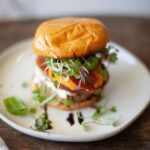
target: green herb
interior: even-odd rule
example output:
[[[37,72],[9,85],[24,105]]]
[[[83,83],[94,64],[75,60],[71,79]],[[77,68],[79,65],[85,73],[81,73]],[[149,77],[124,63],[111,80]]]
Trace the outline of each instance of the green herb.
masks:
[[[28,88],[29,87],[29,83],[25,81],[25,82],[22,83],[22,87],[24,88]]]
[[[34,114],[37,112],[36,108],[30,108],[30,112]]]
[[[98,58],[95,56],[92,57],[91,55],[91,57],[87,59],[88,64],[87,62],[86,64],[86,68],[89,70],[91,70],[96,67],[99,62],[99,58]]]
[[[94,120],[96,120],[106,112],[106,108],[104,106],[100,105],[98,105],[96,111],[93,113],[92,118]]]
[[[72,103],[72,101],[68,99],[66,99],[65,98],[64,103],[68,108]]]
[[[117,110],[116,106],[112,106],[110,109],[110,111],[115,112],[117,112]]]
[[[109,46],[108,48],[104,48],[101,50],[104,55],[108,55],[111,48]]]
[[[75,59],[61,59],[63,60],[51,58],[46,58],[46,62],[48,66],[52,71],[53,69],[54,74],[60,75],[64,75],[68,77],[66,78],[67,80],[68,78],[69,77],[75,77],[76,79],[80,79],[83,83],[85,80],[84,76],[88,75],[90,70],[94,69],[99,62],[99,58],[95,57],[97,56],[95,55],[88,57],[88,59],[86,59],[83,57]]]
[[[77,114],[78,118],[82,118],[84,120],[88,119],[87,118],[92,120],[90,121],[83,121],[81,124],[84,130],[86,131],[88,130],[88,126],[86,126],[90,123],[93,123],[101,125],[109,125],[116,126],[118,122],[118,119],[114,117],[111,117],[103,119],[101,118],[107,111],[108,113],[108,109],[109,110],[113,112],[116,112],[117,110],[115,106],[114,106],[109,109],[107,108],[103,105],[98,105],[95,112],[91,115],[93,116],[89,116],[85,117],[81,116],[79,112],[77,112]]]
[[[107,58],[109,63],[115,63],[117,61],[118,57],[117,56],[117,52],[118,52],[120,51],[111,45],[110,44],[107,48],[103,48],[101,51]],[[112,48],[114,51],[115,52],[111,52]]]
[[[41,115],[36,119],[35,120],[35,129],[39,131],[45,131],[49,129],[52,129],[52,125],[51,127],[52,121],[48,119],[48,117],[47,113],[44,113]]]
[[[69,77],[73,77],[80,80],[79,84],[80,82],[85,83],[86,79],[86,78],[89,74],[89,72],[93,69],[100,63],[102,63],[103,59],[100,58],[105,58],[105,60],[107,60],[111,63],[115,63],[118,58],[117,59],[117,54],[118,50],[111,46],[106,47],[108,48],[104,48],[99,52],[91,56],[86,57],[82,57],[74,59],[75,58],[67,59],[56,59],[48,57],[45,60],[47,64],[48,68],[50,68],[53,72],[53,77],[55,74],[60,76],[62,75],[66,76],[65,81],[69,80]],[[100,73],[101,74],[103,75],[107,73],[105,70],[101,70]],[[112,48],[113,50],[114,48],[115,52],[110,52]],[[56,83],[55,86],[57,87]]]
[[[108,57],[108,61],[111,63],[115,63],[117,60],[118,59],[117,54],[116,52],[111,52],[113,53],[110,53]]]
[[[110,117],[108,118],[103,121],[103,124],[115,126],[118,124],[118,119],[117,119],[114,117]]]
[[[27,114],[28,112],[28,108],[26,104],[20,99],[15,97],[9,97],[5,99],[4,98],[4,103],[7,110],[9,112],[15,115],[19,115],[22,116]]]
[[[43,103],[48,97],[48,93],[45,86],[40,86],[42,87],[36,88],[36,89],[32,91],[33,95],[33,100],[38,101],[36,102]]]

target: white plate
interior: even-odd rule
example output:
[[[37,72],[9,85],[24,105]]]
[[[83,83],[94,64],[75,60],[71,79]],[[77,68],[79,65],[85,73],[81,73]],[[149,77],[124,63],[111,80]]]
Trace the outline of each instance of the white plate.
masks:
[[[149,72],[143,64],[134,56],[125,49],[114,43],[111,44],[120,50],[119,55],[119,59],[117,63],[109,67],[110,77],[109,83],[106,85],[105,92],[105,99],[101,102],[106,102],[109,107],[115,105],[118,109],[117,113],[110,113],[105,116],[120,116],[121,118],[119,123],[116,127],[104,125],[105,126],[100,125],[90,124],[89,127],[90,127],[88,131],[84,131],[82,127],[76,121],[75,125],[71,126],[66,121],[66,117],[68,116],[68,112],[64,111],[61,111],[51,108],[48,109],[49,116],[53,122],[54,127],[49,134],[36,131],[30,129],[30,127],[34,122],[33,116],[19,117],[11,114],[7,112],[4,106],[3,102],[3,98],[14,95],[25,99],[28,104],[31,97],[31,92],[28,90],[22,88],[21,85],[23,81],[29,81],[31,78],[34,71],[35,63],[34,56],[31,49],[31,39],[29,39],[16,44],[4,51],[0,56],[0,107],[0,117],[4,122],[8,124],[12,127],[19,131],[32,136],[44,139],[60,141],[70,141],[75,142],[88,141],[92,141],[104,139],[112,136],[118,133],[124,129],[132,123],[144,110],[149,103],[150,97],[150,76]],[[93,112],[93,109],[89,108],[81,109],[82,113],[87,116]],[[37,113],[39,114],[42,113],[42,110]],[[76,113],[76,111],[73,112]]]

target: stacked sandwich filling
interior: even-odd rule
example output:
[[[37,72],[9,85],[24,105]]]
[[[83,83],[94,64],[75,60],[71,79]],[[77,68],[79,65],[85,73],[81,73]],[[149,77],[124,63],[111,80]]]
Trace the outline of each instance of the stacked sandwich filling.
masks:
[[[43,23],[39,26],[37,30],[32,44],[33,50],[37,54],[36,60],[37,68],[33,80],[34,83],[40,85],[45,85],[50,95],[55,95],[54,98],[58,102],[55,106],[50,104],[56,108],[64,110],[70,110],[77,109],[88,106],[96,102],[99,98],[101,91],[108,80],[108,72],[104,64],[109,58],[109,48],[106,48],[106,45],[109,40],[107,30],[105,26],[98,20],[90,18],[63,18],[61,19],[50,20]]]
[[[99,52],[90,56],[77,58],[69,59],[56,59],[48,57],[39,56],[38,55],[36,59],[36,63],[38,67],[35,74],[34,78],[35,82],[41,82],[46,85],[49,89],[57,94],[57,99],[62,99],[62,101],[66,99],[68,99],[72,101],[73,102],[80,102],[85,101],[94,97],[94,98],[98,99],[100,96],[101,91],[105,84],[107,83],[108,79],[108,73],[104,65],[104,63],[107,59],[107,57],[106,53]]]

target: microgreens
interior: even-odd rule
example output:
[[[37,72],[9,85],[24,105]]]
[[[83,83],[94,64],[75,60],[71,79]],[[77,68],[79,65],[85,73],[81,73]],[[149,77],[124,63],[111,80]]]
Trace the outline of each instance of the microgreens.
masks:
[[[105,108],[107,107],[103,105],[99,105],[96,107],[96,111],[90,116],[84,117],[83,114],[82,116],[80,112],[77,112],[77,114],[78,118],[82,119],[82,120],[81,124],[84,130],[87,131],[88,129],[88,125],[89,123],[93,123],[101,125],[109,125],[116,126],[118,122],[118,119],[114,117],[102,118],[103,115],[110,111],[112,112],[116,112],[117,110],[115,106],[113,106],[110,108]],[[90,121],[86,121],[87,118]]]
[[[106,112],[106,110],[105,106],[99,105],[98,104],[96,111],[93,113],[92,118],[94,120],[96,120]]]
[[[118,58],[117,57],[117,53],[116,52],[112,52],[108,57],[108,61],[111,63],[115,63],[116,62]]]
[[[96,55],[92,55],[94,56],[91,56],[87,58],[81,57],[82,58],[72,59],[64,59],[60,60],[52,58],[46,58],[46,62],[49,68],[53,70],[54,74],[60,75],[64,75],[66,76],[65,80],[67,80],[70,78],[68,77],[73,77],[77,79],[80,79],[81,81],[81,82],[85,83],[85,77],[88,76],[90,70],[94,69],[97,65],[99,62],[99,58],[96,57]]]
[[[86,57],[82,57],[74,59],[75,58],[67,59],[57,59],[46,57],[45,60],[46,65],[47,63],[47,67],[46,69],[50,68],[53,72],[53,76],[57,75],[60,76],[64,75],[65,77],[65,79],[63,80],[68,81],[69,79],[69,77],[73,77],[77,79],[79,79],[79,87],[81,83],[85,83],[86,80],[88,80],[88,76],[90,71],[96,67],[100,62],[101,64],[103,60],[108,60],[109,63],[114,63],[118,60],[117,55],[118,50],[115,48],[111,46],[106,47],[102,49],[101,48],[101,52],[99,52],[91,56]],[[105,75],[107,73],[106,70],[102,69],[101,68],[100,73],[101,75]],[[111,52],[111,49],[115,50],[113,51],[115,52]],[[58,87],[58,82],[57,85],[55,84],[56,87]]]
[[[32,91],[33,95],[33,100],[34,100],[40,103],[44,102],[48,97],[48,94],[45,86],[44,85],[42,86],[37,88]]]
[[[51,100],[53,100],[53,99],[56,95],[56,93],[55,93],[51,95],[49,94],[47,89],[46,86],[43,85],[37,88],[32,91],[33,97],[32,96],[33,100],[34,100],[38,102],[42,105],[46,104],[47,103]]]
[[[35,125],[35,130],[41,131],[45,131],[49,129],[52,129],[52,125],[51,127],[52,121],[48,119],[48,117],[47,113],[44,113],[41,115],[36,119],[35,118],[35,123],[34,127]]]

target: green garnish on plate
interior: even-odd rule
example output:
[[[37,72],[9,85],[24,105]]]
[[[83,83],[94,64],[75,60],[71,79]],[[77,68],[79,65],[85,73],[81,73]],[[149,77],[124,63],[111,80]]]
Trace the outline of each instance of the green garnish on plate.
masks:
[[[4,98],[4,103],[7,110],[9,112],[12,114],[16,115],[21,116],[27,115],[28,111],[29,111],[27,105],[23,102],[24,101],[16,97],[9,97],[5,99]]]
[[[48,117],[47,113],[44,113],[41,115],[36,119],[35,120],[35,125],[34,123],[35,130],[41,131],[45,131],[49,129],[52,129],[52,121],[48,119]]]

